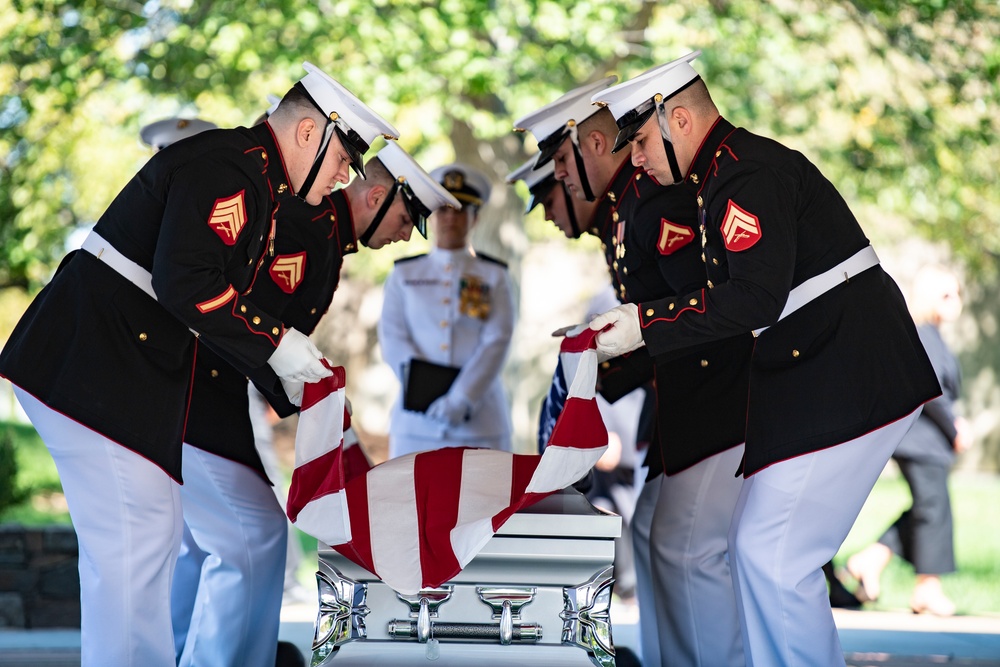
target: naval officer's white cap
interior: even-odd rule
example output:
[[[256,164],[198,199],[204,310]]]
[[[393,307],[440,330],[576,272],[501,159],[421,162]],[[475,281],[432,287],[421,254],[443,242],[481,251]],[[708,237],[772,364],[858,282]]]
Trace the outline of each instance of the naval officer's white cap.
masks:
[[[142,142],[156,150],[160,150],[176,142],[204,131],[217,128],[216,124],[197,118],[186,118],[174,117],[150,123],[141,128],[140,135]]]
[[[456,162],[438,167],[430,172],[431,177],[440,184],[461,202],[479,207],[485,204],[489,199],[492,187],[489,180],[483,173],[476,169],[460,162]]]

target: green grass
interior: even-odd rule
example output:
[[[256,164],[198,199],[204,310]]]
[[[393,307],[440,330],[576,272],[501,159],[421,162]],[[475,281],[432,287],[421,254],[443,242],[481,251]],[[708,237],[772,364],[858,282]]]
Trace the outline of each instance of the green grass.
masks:
[[[31,501],[7,508],[0,513],[0,522],[28,525],[69,524],[70,518],[62,497],[62,489],[54,463],[41,439],[30,425],[0,422],[0,429],[9,430],[13,437],[17,466],[17,488],[31,490]]]
[[[957,606],[959,615],[1000,615],[1000,492],[1000,478],[994,475],[964,472],[952,473],[949,484],[954,518],[954,535],[957,569],[955,573],[942,576],[943,589]],[[910,506],[911,499],[906,481],[898,474],[889,471],[880,478],[834,562],[839,571],[843,570],[847,558],[877,539],[899,514]],[[875,603],[869,603],[866,608],[878,610],[908,610],[915,579],[913,568],[900,558],[894,557],[882,575],[880,599]],[[857,583],[844,572],[842,578],[852,591]]]

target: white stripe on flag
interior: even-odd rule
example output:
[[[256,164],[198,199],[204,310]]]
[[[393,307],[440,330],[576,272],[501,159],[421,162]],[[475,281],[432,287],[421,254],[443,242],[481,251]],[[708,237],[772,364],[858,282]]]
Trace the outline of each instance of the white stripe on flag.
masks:
[[[337,545],[346,543],[352,540],[349,511],[346,500],[346,492],[342,490],[336,493],[323,496],[310,501],[299,513],[295,525],[299,527],[327,545]],[[291,534],[288,539],[295,539]]]
[[[422,571],[420,565],[419,530],[415,489],[414,460],[420,454],[413,454],[388,461],[371,469],[367,476],[368,500],[372,559],[377,575],[392,588],[398,590],[419,590],[422,584]]]
[[[343,430],[345,390],[342,388],[330,394],[301,413],[297,429],[295,447],[295,467],[313,460],[341,446]]]
[[[579,354],[577,367],[567,377],[573,378],[568,390],[568,396],[584,399],[595,399],[597,378],[597,354],[595,349],[587,349]],[[564,372],[567,370],[565,358],[572,356],[567,353],[564,357]]]
[[[462,568],[477,554],[493,535],[492,517],[511,505],[512,466],[513,458],[509,453],[490,450],[480,450],[470,449],[463,452],[462,472],[457,523],[450,536],[452,549]]]
[[[582,449],[549,445],[545,448],[538,466],[525,490],[526,493],[547,493],[563,489],[581,479],[595,464],[608,446]]]

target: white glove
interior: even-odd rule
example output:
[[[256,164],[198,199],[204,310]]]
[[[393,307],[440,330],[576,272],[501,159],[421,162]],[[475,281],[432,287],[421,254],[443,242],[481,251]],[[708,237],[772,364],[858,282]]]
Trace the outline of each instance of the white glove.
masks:
[[[280,380],[285,393],[290,402],[296,406],[301,407],[302,395],[304,384],[302,381],[294,380],[289,380],[282,378]]]
[[[454,426],[466,421],[470,418],[471,407],[466,400],[445,394],[431,403],[426,412],[427,418]]]
[[[314,382],[332,375],[332,371],[322,363],[323,355],[316,347],[308,337],[293,328],[288,328],[282,337],[277,348],[268,360],[269,364],[281,380],[295,380],[303,382]]]
[[[645,344],[641,334],[637,304],[622,304],[594,318],[590,324],[590,329],[600,331],[610,324],[612,327],[596,336],[596,345],[599,358],[603,355],[607,358],[613,358],[634,350]]]

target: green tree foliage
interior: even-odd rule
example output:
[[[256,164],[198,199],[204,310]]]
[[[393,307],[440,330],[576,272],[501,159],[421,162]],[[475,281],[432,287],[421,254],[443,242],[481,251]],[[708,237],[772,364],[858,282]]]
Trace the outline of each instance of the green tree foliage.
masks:
[[[144,156],[134,137],[140,124],[174,112],[200,113],[221,125],[246,124],[265,106],[265,94],[280,93],[302,74],[300,63],[307,58],[331,72],[397,125],[408,148],[450,160],[450,144],[500,176],[526,156],[523,138],[510,133],[513,118],[551,100],[573,85],[614,72],[625,78],[694,47],[705,50],[699,66],[727,116],[739,124],[789,142],[816,159],[876,228],[883,217],[909,223],[930,237],[947,241],[975,268],[990,267],[1000,246],[996,223],[1000,209],[994,166],[1000,162],[997,104],[1000,67],[1000,11],[994,1],[870,0],[819,2],[728,0],[685,3],[595,0],[571,3],[536,0],[405,0],[277,1],[255,6],[233,1],[160,0],[144,4],[41,0],[0,1],[0,284],[34,288],[47,279],[69,229],[92,222]]]

